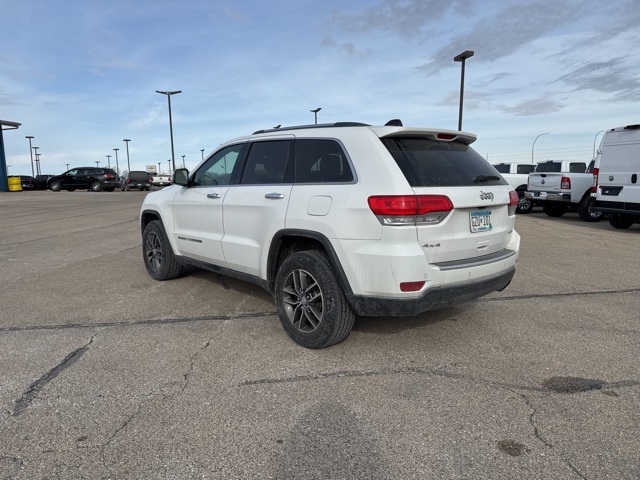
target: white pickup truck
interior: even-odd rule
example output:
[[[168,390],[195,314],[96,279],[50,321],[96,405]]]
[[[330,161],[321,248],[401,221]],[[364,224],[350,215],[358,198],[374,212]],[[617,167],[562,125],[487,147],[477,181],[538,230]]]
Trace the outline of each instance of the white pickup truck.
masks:
[[[536,165],[532,163],[522,162],[503,163],[493,164],[493,166],[511,186],[517,192],[519,197],[519,201],[516,212],[523,214],[528,213],[534,208],[534,201],[525,197],[525,193],[527,189],[528,179],[528,174],[534,171]]]
[[[151,183],[152,185],[157,186],[166,186],[171,185],[171,178],[170,174],[160,173],[153,173],[150,175]]]
[[[560,217],[568,211],[576,211],[582,220],[590,222],[599,221],[602,217],[602,213],[591,210],[592,203],[591,190],[594,184],[593,167],[593,161],[588,165],[584,162],[549,160],[538,163],[534,172],[528,175],[528,187],[524,197],[540,203],[546,215],[553,217]]]

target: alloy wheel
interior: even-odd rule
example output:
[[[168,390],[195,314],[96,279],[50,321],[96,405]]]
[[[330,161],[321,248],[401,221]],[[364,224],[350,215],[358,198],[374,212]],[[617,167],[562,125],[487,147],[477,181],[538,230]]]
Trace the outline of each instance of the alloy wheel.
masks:
[[[295,328],[302,332],[307,333],[315,331],[322,322],[325,309],[325,304],[323,294],[319,284],[311,274],[304,270],[299,269],[291,272],[285,282],[283,290],[283,298],[286,314],[288,319]]]

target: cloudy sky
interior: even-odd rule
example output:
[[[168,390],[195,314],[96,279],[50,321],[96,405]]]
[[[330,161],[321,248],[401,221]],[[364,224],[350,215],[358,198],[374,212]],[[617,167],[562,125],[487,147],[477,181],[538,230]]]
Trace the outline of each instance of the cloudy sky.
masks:
[[[393,118],[401,118],[405,125],[457,129],[461,68],[452,58],[467,49],[476,53],[466,61],[463,129],[479,136],[473,147],[492,162],[530,160],[535,138],[535,159],[590,159],[600,130],[640,122],[640,14],[637,1],[547,0],[534,1],[466,0],[198,0],[0,0],[0,119],[22,123],[20,129],[3,132],[9,174],[31,174],[28,134],[39,148],[42,173],[60,173],[70,166],[115,164],[116,147],[121,170],[126,168],[125,138],[129,139],[131,169],[160,163],[165,170],[171,157],[167,97],[154,90],[183,90],[171,99],[176,161],[192,169],[202,157],[228,139],[270,127],[313,123],[313,108],[321,107],[318,123],[346,121],[382,124]]]

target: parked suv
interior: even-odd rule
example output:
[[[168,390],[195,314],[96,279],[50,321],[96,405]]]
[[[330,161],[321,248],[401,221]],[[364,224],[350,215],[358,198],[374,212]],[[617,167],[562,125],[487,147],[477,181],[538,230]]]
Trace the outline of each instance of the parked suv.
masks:
[[[492,166],[469,146],[477,138],[472,134],[455,131],[404,127],[396,119],[383,126],[347,123],[262,130],[224,144],[199,164],[190,175],[185,168],[174,171],[174,185],[146,196],[140,211],[144,262],[150,276],[160,281],[179,277],[184,265],[190,264],[259,284],[274,295],[281,322],[289,337],[306,348],[323,348],[344,340],[349,334],[356,316],[411,316],[467,301],[505,288],[513,277],[521,239],[514,227],[518,195]]]
[[[108,168],[86,167],[78,167],[69,170],[60,175],[51,177],[48,182],[48,188],[54,191],[59,191],[63,189],[70,191],[78,189],[89,189],[96,192],[103,191],[114,191],[116,187],[120,187],[120,180],[118,175],[115,170]]]
[[[120,185],[122,191],[128,191],[133,188],[138,189],[142,191],[145,190],[149,191],[151,186],[151,180],[148,173],[145,171],[129,171],[124,174],[121,180],[121,187]]]

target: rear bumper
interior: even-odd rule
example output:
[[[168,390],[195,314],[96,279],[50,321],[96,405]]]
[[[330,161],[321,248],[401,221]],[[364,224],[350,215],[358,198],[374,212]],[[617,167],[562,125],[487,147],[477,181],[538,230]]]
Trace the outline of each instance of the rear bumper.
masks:
[[[554,201],[570,203],[571,201],[571,193],[547,192],[537,192],[525,191],[525,198],[534,200],[549,201]]]
[[[515,266],[495,276],[449,286],[435,287],[428,290],[421,297],[408,299],[394,299],[348,294],[347,299],[356,314],[363,316],[414,316],[427,311],[445,308],[458,303],[470,301],[496,291],[501,291],[509,285],[515,273]]]

